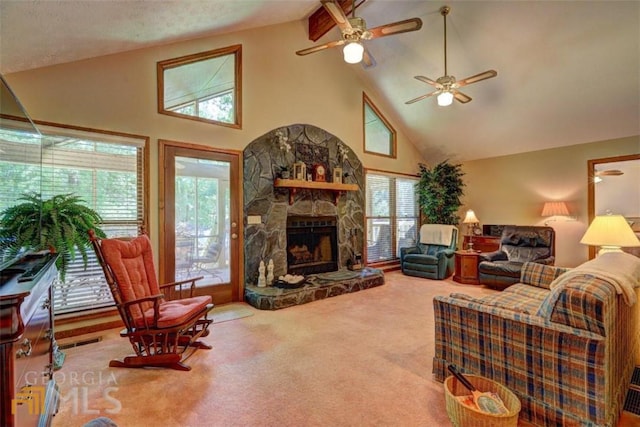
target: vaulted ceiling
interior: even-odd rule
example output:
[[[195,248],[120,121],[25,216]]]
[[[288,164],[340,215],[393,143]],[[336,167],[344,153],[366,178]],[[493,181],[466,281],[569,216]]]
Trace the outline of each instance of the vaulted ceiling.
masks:
[[[366,70],[357,65],[344,64],[373,86],[393,110],[393,122],[426,154],[456,153],[456,160],[469,160],[630,136],[640,135],[640,1],[458,1],[366,0],[355,14],[365,19],[369,28],[417,16],[424,22],[420,31],[368,41],[367,46],[378,65]],[[64,0],[32,1],[0,0],[0,72],[4,74],[166,43],[308,18],[320,5],[319,0],[94,1],[90,0],[68,1]],[[498,76],[463,89],[474,101],[438,108],[434,97],[406,106],[406,101],[431,91],[431,86],[412,78],[418,74],[434,79],[444,75],[443,48],[443,18],[438,11],[446,3],[453,9],[447,20],[449,74],[461,79],[489,69],[498,70]],[[307,39],[289,41],[292,53],[315,43]],[[333,28],[318,43],[339,39],[339,30]],[[312,55],[341,55],[340,49],[330,49]]]

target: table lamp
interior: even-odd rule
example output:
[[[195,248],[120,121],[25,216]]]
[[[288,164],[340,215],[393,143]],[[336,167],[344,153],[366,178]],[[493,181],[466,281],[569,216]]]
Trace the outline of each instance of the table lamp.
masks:
[[[479,222],[473,210],[467,210],[466,215],[463,221],[464,224],[468,224],[468,231],[469,237],[468,250],[471,251],[473,250],[473,231],[475,227]]]
[[[600,255],[607,252],[622,252],[621,247],[640,247],[640,241],[636,236],[625,218],[621,215],[603,215],[601,216],[596,216],[580,241],[581,244],[596,246],[600,246],[601,248],[598,253]]]

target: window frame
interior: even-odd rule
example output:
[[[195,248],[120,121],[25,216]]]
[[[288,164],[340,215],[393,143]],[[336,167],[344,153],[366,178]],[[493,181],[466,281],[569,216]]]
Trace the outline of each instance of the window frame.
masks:
[[[230,46],[157,62],[157,103],[158,113],[180,118],[203,122],[238,129],[242,129],[242,44],[238,44]],[[234,118],[233,122],[226,122],[177,112],[170,110],[164,108],[164,71],[186,65],[224,56],[234,54],[234,88],[230,90],[223,90],[219,95],[229,93],[233,93],[234,101]],[[185,102],[179,105],[185,105],[196,102],[196,111],[198,102],[207,99],[214,98],[219,94],[209,94],[201,98],[198,98]]]
[[[136,184],[142,193],[136,199],[143,204],[138,207],[140,216],[136,221],[139,225],[138,235],[142,230],[146,231],[149,218],[149,166],[150,138],[146,136],[74,126],[42,121],[33,121],[42,135],[40,150],[44,149],[41,144],[46,141],[48,136],[55,137],[66,136],[80,140],[84,139],[104,143],[120,143],[127,146],[137,146],[140,151],[139,157],[136,161],[137,177],[143,181]],[[100,313],[112,312],[116,306],[112,303],[94,307],[79,308],[61,313],[54,313],[56,318],[69,319],[93,318]],[[49,161],[40,154],[38,166],[42,171],[42,167],[50,167]],[[105,226],[116,227],[124,223],[120,220],[106,220]],[[104,274],[95,260],[95,265],[91,266],[92,270],[98,269],[100,275]],[[74,263],[82,262],[77,253]],[[49,191],[40,185],[39,192]],[[92,259],[92,249],[88,249],[90,260]]]
[[[396,159],[397,157],[397,133],[395,129],[368,96],[363,92],[362,114],[363,124],[363,151],[366,153]],[[374,151],[369,147],[367,145],[367,132],[366,109],[368,106],[375,115],[380,123],[382,123],[388,131],[390,135],[389,148],[389,152]]]
[[[376,169],[365,169],[365,198],[368,198],[369,193],[368,184],[368,175],[375,175],[392,178],[394,187],[393,194],[393,200],[389,200],[389,217],[375,216],[371,216],[368,210],[368,200],[365,200],[364,223],[364,227],[365,243],[369,234],[369,220],[374,219],[389,218],[391,227],[391,258],[369,262],[369,254],[367,249],[365,255],[365,260],[368,265],[379,265],[399,262],[400,251],[398,247],[397,231],[398,227],[398,221],[401,219],[414,218],[416,227],[415,233],[415,239],[417,240],[421,219],[417,196],[414,194],[416,217],[399,217],[397,214],[397,198],[395,194],[396,179],[415,180],[416,184],[420,178],[416,175],[399,173]]]

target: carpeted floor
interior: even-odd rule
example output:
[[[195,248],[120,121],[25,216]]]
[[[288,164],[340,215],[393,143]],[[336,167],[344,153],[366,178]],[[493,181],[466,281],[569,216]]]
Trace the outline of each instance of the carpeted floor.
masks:
[[[433,295],[462,292],[477,296],[495,292],[482,287],[407,277],[398,272],[386,273],[386,284],[376,288],[275,311],[261,311],[247,305],[237,303],[224,310],[227,321],[216,323],[204,341],[214,346],[212,350],[196,352],[186,363],[192,366],[190,373],[163,369],[125,369],[108,367],[109,359],[130,354],[129,343],[118,336],[118,330],[106,332],[101,342],[68,349],[65,365],[55,374],[61,388],[62,403],[53,423],[54,427],[80,426],[99,416],[109,417],[120,427],[154,426],[450,426],[445,409],[442,384],[432,380],[433,335]]]
[[[230,303],[214,307],[209,313],[210,318],[212,318],[214,324],[230,321],[252,316],[257,310],[245,303]]]

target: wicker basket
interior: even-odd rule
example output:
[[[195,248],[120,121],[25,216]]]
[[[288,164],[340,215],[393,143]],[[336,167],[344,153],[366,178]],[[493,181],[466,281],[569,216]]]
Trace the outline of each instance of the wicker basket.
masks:
[[[467,389],[453,376],[449,376],[444,383],[446,406],[447,412],[454,426],[459,427],[506,427],[508,426],[517,427],[518,421],[518,416],[522,405],[516,395],[503,385],[484,377],[472,375],[465,375],[469,380],[479,391],[486,392],[493,392],[498,394],[509,411],[507,414],[495,415],[482,412],[477,409],[462,404],[456,397],[469,395],[472,393]]]

